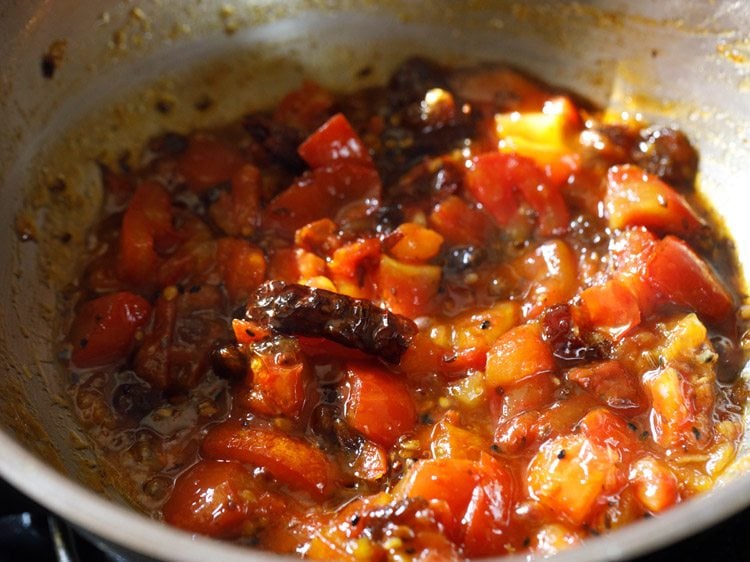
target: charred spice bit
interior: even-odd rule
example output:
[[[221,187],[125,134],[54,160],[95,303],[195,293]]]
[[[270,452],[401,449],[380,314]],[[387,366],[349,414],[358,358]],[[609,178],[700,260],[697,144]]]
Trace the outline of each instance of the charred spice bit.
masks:
[[[52,79],[64,58],[67,45],[67,40],[55,40],[49,47],[46,53],[42,56],[40,65],[42,76],[46,79]]]

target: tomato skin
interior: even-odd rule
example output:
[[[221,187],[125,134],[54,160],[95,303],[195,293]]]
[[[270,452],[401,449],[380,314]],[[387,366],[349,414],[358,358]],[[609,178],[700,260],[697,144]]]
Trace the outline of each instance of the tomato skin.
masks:
[[[216,312],[225,306],[224,297],[219,288],[211,285],[196,286],[197,291],[188,291],[166,296],[162,294],[156,301],[154,306],[153,321],[146,333],[134,358],[135,373],[158,390],[184,390],[192,388],[198,383],[208,367],[210,350],[204,346],[198,345],[199,341],[215,341],[224,339],[229,335],[225,319]]]
[[[458,426],[460,415],[455,411],[448,411],[443,418],[433,426],[430,436],[430,449],[434,458],[445,458],[479,460],[482,451],[487,448],[487,444],[483,438],[471,431]]]
[[[613,449],[597,442],[581,434],[575,435],[563,435],[544,443],[529,464],[527,479],[530,494],[547,507],[560,515],[574,525],[578,526],[583,524],[591,518],[598,507],[604,503],[607,493],[616,489],[613,485],[617,479],[617,467],[612,456]]]
[[[580,421],[579,428],[585,436],[602,446],[609,446],[615,448],[618,461],[627,464],[632,460],[633,456],[640,448],[635,434],[627,425],[624,419],[609,409],[602,407],[597,407],[588,412]]]
[[[205,459],[178,477],[173,491],[163,508],[163,514],[166,522],[187,531],[225,539],[242,537],[244,528],[257,524],[258,519],[282,513],[286,507],[282,499],[265,490],[262,483],[256,480],[250,471],[238,462],[221,462]]]
[[[178,170],[184,177],[189,188],[196,193],[201,193],[212,187],[230,180],[232,176],[243,164],[242,156],[236,149],[211,136],[199,134],[191,136],[187,148],[180,158],[178,165]]]
[[[236,302],[246,299],[264,280],[267,267],[263,250],[244,240],[233,238],[223,238],[218,241],[216,257],[230,301]]]
[[[246,427],[234,422],[225,422],[212,428],[208,433],[202,445],[202,452],[207,458],[223,460],[232,460],[250,464],[266,469],[270,475],[290,487],[305,492],[319,500],[329,497],[333,493],[338,476],[335,469],[324,453],[303,440],[289,436],[282,432],[274,429],[258,427]]]
[[[345,244],[335,250],[328,263],[328,271],[339,292],[357,298],[371,298],[374,287],[374,273],[378,267],[382,251],[380,241],[375,238],[364,238]]]
[[[633,413],[638,413],[644,408],[645,400],[640,388],[640,383],[633,375],[629,373],[621,363],[615,360],[611,360],[588,366],[574,368],[568,371],[567,376],[568,380],[575,382],[591,392],[598,398],[612,408],[624,410]]]
[[[100,297],[84,304],[78,312],[70,331],[68,339],[73,345],[71,360],[76,367],[85,368],[105,365],[125,359],[135,344],[137,331],[148,323],[151,312],[151,306],[149,302],[137,295],[127,292],[119,292]]]
[[[673,236],[667,236],[656,244],[645,265],[644,276],[653,292],[652,298],[659,304],[667,302],[692,308],[700,316],[713,323],[721,323],[730,318],[733,312],[734,304],[731,296],[705,262],[682,240]]]
[[[435,231],[414,223],[401,223],[391,236],[397,241],[389,249],[389,254],[398,260],[408,263],[424,263],[435,257],[438,254],[443,243],[443,237]]]
[[[230,192],[221,192],[218,199],[209,209],[209,214],[213,221],[228,235],[248,237],[254,233],[260,220],[260,198],[262,190],[262,183],[260,171],[257,167],[249,164],[244,164],[232,174]]]
[[[390,373],[373,365],[358,362],[346,364],[347,375],[345,381],[345,418],[352,427],[374,442],[387,448],[393,446],[401,436],[414,430],[417,418],[415,406],[405,384]]]
[[[513,489],[511,477],[497,461],[483,452],[479,461],[460,459],[438,459],[418,461],[395,487],[394,495],[427,499],[444,527],[446,535],[455,542],[464,546],[467,555],[474,556],[495,552],[508,539],[502,535],[508,525]]]
[[[357,203],[367,205],[380,198],[381,186],[379,175],[375,169],[369,166],[363,166],[344,161],[338,161],[331,165],[317,168],[301,176],[288,188],[275,197],[266,208],[263,218],[263,227],[273,230],[287,238],[292,239],[296,230],[309,223],[327,217],[336,218],[337,214],[348,206]]]
[[[652,429],[655,441],[665,448],[687,447],[696,448],[705,447],[705,442],[710,436],[710,426],[704,418],[699,415],[699,406],[696,402],[694,389],[684,375],[672,367],[648,373],[644,378],[644,386],[652,404]],[[698,429],[698,433],[692,432],[693,428]]]
[[[155,273],[159,260],[157,250],[159,239],[173,235],[171,202],[169,194],[164,187],[155,182],[144,182],[136,190],[123,217],[120,235],[117,262],[117,273],[120,278],[137,286],[147,286]]]
[[[495,393],[490,399],[490,409],[494,417],[501,421],[505,420],[529,411],[540,411],[554,401],[556,391],[560,385],[560,381],[546,372],[539,372],[524,378],[513,384],[503,388],[502,394]]]
[[[706,225],[681,195],[657,177],[649,174],[636,165],[623,165],[610,168],[607,177],[607,193],[604,199],[604,204],[608,214],[610,227],[616,229],[631,226],[644,226],[662,232],[686,235],[697,232]]]
[[[333,103],[333,97],[328,91],[312,80],[305,80],[299,88],[287,94],[280,102],[273,115],[274,121],[306,133],[312,131],[325,120]]]
[[[471,207],[460,197],[453,195],[437,204],[429,217],[430,226],[436,231],[441,234],[448,243],[456,245],[467,244],[480,245],[484,243],[492,228],[491,219],[481,210]]]
[[[575,295],[579,284],[577,269],[577,258],[570,246],[563,240],[554,239],[542,243],[528,251],[513,262],[512,267],[526,283],[526,294],[524,308],[525,315],[530,318],[536,317],[544,308],[568,301]]]
[[[435,299],[439,289],[442,272],[441,266],[422,264],[412,264],[404,263],[384,255],[380,259],[380,264],[377,274],[377,281],[381,297],[391,311],[413,318],[429,313],[436,304]]]
[[[308,165],[313,168],[321,167],[344,161],[359,165],[368,166],[373,165],[373,161],[366,147],[343,114],[337,113],[322,125],[299,146],[298,152]]]
[[[252,410],[258,413],[270,416],[277,416],[282,415],[295,419],[300,415],[305,401],[305,390],[310,378],[310,374],[307,364],[301,360],[289,364],[279,362],[277,354],[265,354],[252,357],[251,362],[252,376],[249,384],[250,392],[243,402]]]
[[[505,178],[508,174],[508,165],[511,161],[508,155],[494,152],[480,155],[474,159],[472,167],[467,171],[466,184],[467,189],[484,207],[501,227],[507,226],[517,211],[519,206],[514,193],[514,187],[509,178]]]
[[[679,484],[675,475],[663,462],[651,456],[646,456],[639,459],[632,465],[629,477],[634,486],[636,497],[641,505],[652,513],[660,513],[677,503],[680,499]]]
[[[556,366],[552,352],[548,344],[543,341],[538,326],[531,324],[524,324],[511,329],[498,339],[488,353],[486,369],[486,384],[489,389],[493,390],[499,387],[508,385],[531,375],[542,372],[554,372]]]
[[[639,324],[641,320],[641,312],[637,299],[623,283],[617,279],[611,279],[602,285],[598,285],[587,288],[581,293],[582,309],[593,328],[604,333],[617,340],[623,337]]]
[[[488,211],[502,228],[507,226],[518,212],[519,204],[519,196],[528,203],[537,215],[539,232],[543,236],[555,236],[563,234],[568,230],[570,218],[566,204],[557,186],[549,183],[544,172],[532,159],[512,153],[491,152],[476,157],[467,173],[467,188]]]

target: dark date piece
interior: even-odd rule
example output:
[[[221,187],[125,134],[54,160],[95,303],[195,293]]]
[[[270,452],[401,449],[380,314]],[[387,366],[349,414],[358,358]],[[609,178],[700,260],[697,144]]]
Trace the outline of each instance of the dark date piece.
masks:
[[[685,135],[681,131],[669,128],[650,128],[641,132],[638,141],[632,154],[634,162],[650,173],[655,174],[670,185],[685,190],[691,190],[694,184],[698,166],[698,154]]]
[[[260,286],[248,303],[246,317],[250,320],[269,327],[280,334],[313,337],[322,337],[343,345],[383,359],[391,364],[397,364],[419,329],[410,319],[382,309],[366,299],[357,299],[325,290],[312,288],[297,284],[287,284],[281,281],[269,281]]]
[[[248,364],[247,357],[237,345],[229,343],[217,345],[212,351],[210,357],[212,367],[214,371],[219,377],[231,380],[238,380],[247,375],[248,369]]]
[[[543,339],[549,343],[552,348],[555,359],[566,368],[576,364],[589,361],[603,359],[606,355],[601,342],[590,341],[581,334],[574,321],[568,304],[559,304],[546,308],[541,317]]]

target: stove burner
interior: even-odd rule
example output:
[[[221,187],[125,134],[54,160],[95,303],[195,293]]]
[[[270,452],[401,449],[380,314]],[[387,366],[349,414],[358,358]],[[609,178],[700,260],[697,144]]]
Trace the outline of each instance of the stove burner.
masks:
[[[127,562],[126,560],[113,556],[85,539],[64,521],[26,497],[0,479],[0,562]]]

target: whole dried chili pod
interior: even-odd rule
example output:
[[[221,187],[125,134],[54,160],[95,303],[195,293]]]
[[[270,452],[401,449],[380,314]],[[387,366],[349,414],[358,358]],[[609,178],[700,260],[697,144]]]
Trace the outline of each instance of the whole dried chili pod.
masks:
[[[382,309],[368,300],[354,298],[329,291],[276,280],[267,282],[260,286],[249,300],[246,311],[247,319],[262,325],[266,325],[276,332],[287,335],[314,337],[322,337],[348,347],[355,348],[365,353],[380,357],[393,364],[397,364],[409,346],[418,329],[414,322],[407,318]]]

